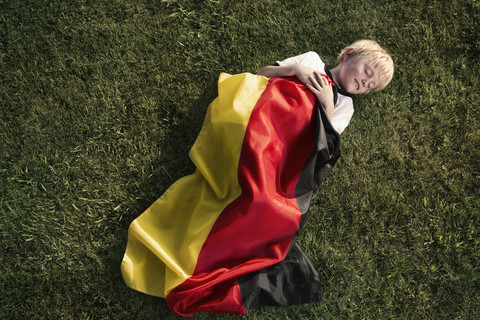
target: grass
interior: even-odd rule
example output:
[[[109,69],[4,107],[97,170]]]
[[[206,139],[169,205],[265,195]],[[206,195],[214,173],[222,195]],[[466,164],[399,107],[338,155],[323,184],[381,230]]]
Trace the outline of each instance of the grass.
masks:
[[[0,319],[178,319],[168,309],[164,301],[135,292],[124,285],[120,272],[128,225],[175,181],[193,170],[187,154],[201,126],[207,105],[215,96],[218,73],[255,72],[266,64],[313,49],[332,67],[341,48],[360,38],[373,38],[389,50],[397,64],[395,78],[386,90],[355,99],[356,115],[342,136],[342,157],[312,203],[309,219],[300,242],[323,280],[325,302],[288,308],[261,308],[252,310],[245,316],[197,314],[194,319],[480,319],[480,162],[479,31],[480,5],[476,0],[438,1],[399,0],[333,1],[262,1],[126,0],[82,1],[0,0]]]

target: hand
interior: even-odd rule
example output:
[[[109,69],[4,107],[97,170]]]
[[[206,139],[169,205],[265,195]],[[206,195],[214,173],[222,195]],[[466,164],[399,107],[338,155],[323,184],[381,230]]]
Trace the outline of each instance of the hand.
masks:
[[[333,91],[331,86],[327,78],[317,71],[314,71],[313,74],[308,77],[308,81],[306,84],[307,88],[312,92],[323,106],[330,121],[332,120],[333,114],[334,103],[333,98]]]
[[[293,66],[294,70],[294,74],[300,82],[304,84],[304,85],[311,84],[310,77],[314,74],[315,70],[311,68],[301,65],[295,65]]]

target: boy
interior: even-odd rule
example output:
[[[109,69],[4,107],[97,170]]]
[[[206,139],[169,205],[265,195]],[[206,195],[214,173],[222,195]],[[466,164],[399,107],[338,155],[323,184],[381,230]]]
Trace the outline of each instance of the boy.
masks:
[[[353,112],[352,102],[347,93],[361,93],[381,88],[391,79],[391,73],[384,76],[382,54],[379,59],[370,49],[365,56],[356,44],[342,52],[339,65],[330,72],[315,53],[309,53],[279,62],[278,66],[266,67],[259,72],[260,76],[245,73],[237,75],[221,74],[218,84],[218,96],[210,105],[201,131],[189,155],[196,167],[196,172],[177,181],[130,226],[126,251],[122,264],[122,274],[128,286],[145,293],[165,298],[169,309],[188,318],[197,312],[245,313],[253,307],[271,305],[283,306],[320,301],[322,297],[320,280],[316,271],[296,242],[306,218],[311,198],[335,163],[341,151],[338,132],[342,132]],[[320,72],[326,72],[336,84],[332,90]],[[285,76],[295,76],[313,92],[315,97],[299,82],[280,78]],[[317,107],[316,98],[322,103],[327,112]]]
[[[385,50],[380,47],[374,40],[359,40],[342,50],[338,57],[338,65],[329,71],[316,52],[309,52],[277,62],[274,66],[266,66],[257,73],[270,78],[295,76],[311,90],[319,101],[324,106],[327,116],[335,129],[340,134],[346,128],[354,112],[352,95],[382,90],[392,80],[394,68],[392,59]],[[331,90],[327,79],[320,75],[326,73],[336,85],[336,89]]]

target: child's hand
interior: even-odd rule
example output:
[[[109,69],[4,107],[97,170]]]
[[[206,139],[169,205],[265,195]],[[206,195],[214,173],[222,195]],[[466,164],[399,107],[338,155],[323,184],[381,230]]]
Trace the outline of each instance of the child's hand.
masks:
[[[316,97],[323,106],[330,121],[331,121],[333,116],[334,102],[333,92],[332,87],[329,81],[326,77],[322,76],[318,71],[314,71],[313,74],[308,77],[308,81],[306,84],[309,89],[313,92]]]
[[[314,73],[315,71],[314,69],[301,65],[295,65],[293,66],[294,70],[294,74],[300,81],[301,82],[306,85],[311,84],[312,84],[310,78]]]

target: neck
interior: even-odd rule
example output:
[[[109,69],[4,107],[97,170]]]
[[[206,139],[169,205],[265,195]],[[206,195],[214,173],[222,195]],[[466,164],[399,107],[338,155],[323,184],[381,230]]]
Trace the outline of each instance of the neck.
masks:
[[[337,66],[332,69],[330,69],[331,74],[334,82],[336,83],[339,88],[339,89],[343,90],[343,89],[340,85],[339,80],[338,82],[339,77],[339,73],[340,69],[338,64]]]

